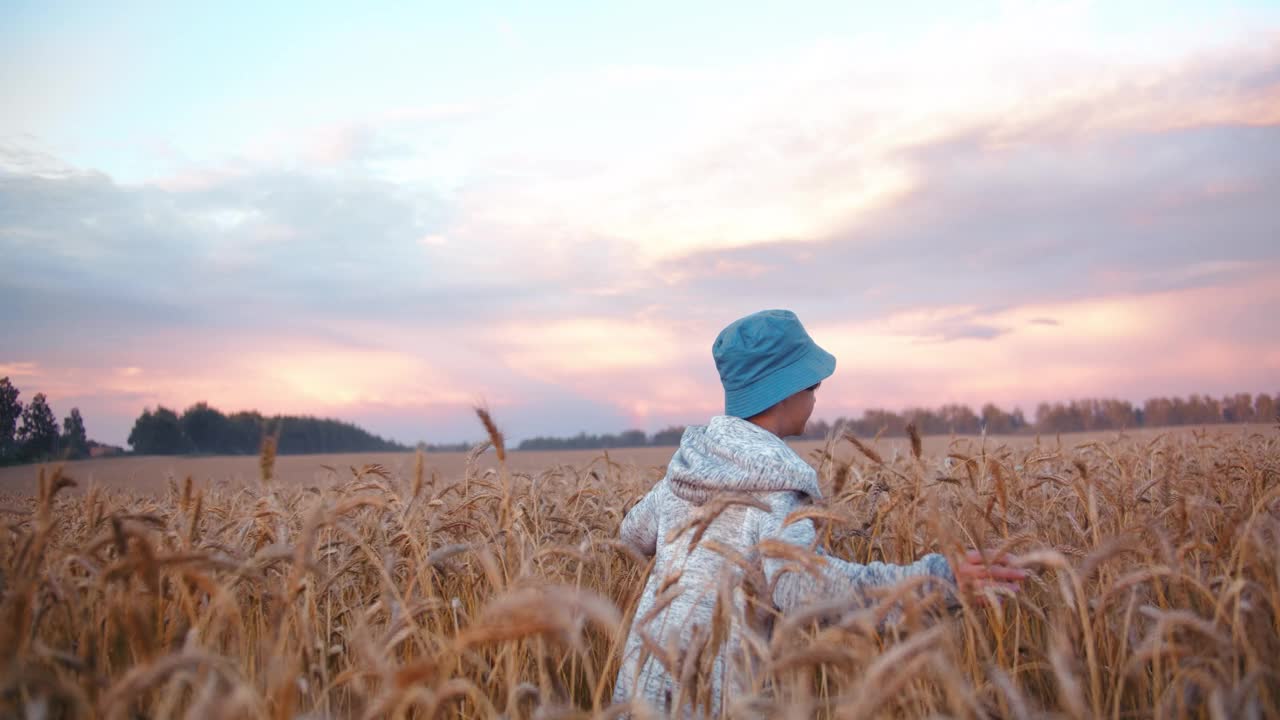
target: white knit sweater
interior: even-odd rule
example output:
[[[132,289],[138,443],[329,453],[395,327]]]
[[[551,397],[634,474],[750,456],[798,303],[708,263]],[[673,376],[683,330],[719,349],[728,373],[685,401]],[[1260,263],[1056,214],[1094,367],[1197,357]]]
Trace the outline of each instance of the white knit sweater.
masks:
[[[945,557],[931,553],[912,565],[856,564],[825,555],[816,572],[803,570],[779,552],[778,540],[808,551],[816,545],[815,528],[809,519],[783,525],[788,514],[820,498],[816,471],[777,436],[743,419],[718,415],[706,426],[688,427],[664,477],[627,514],[620,529],[621,539],[640,553],[657,558],[638,605],[626,644],[613,702],[638,699],[663,716],[714,716],[720,713],[722,691],[747,686],[748,663],[743,643],[769,638],[770,626],[766,604],[785,615],[809,603],[858,595],[866,588],[890,586],[910,576],[927,575],[942,579],[948,592],[954,588],[954,577]],[[733,597],[726,641],[717,648],[710,640],[718,596]],[[691,552],[689,544],[700,528],[696,520],[720,508],[726,497],[751,501],[759,505],[729,504],[706,528]],[[698,688],[681,688],[680,676],[709,684],[710,707],[690,704]],[[769,598],[754,604],[747,590],[753,581]],[[695,663],[711,669],[709,677],[692,672]],[[662,654],[677,671],[671,674],[657,655]],[[708,648],[698,663],[698,648]],[[740,553],[737,563],[725,558]],[[655,605],[670,602],[654,612]]]

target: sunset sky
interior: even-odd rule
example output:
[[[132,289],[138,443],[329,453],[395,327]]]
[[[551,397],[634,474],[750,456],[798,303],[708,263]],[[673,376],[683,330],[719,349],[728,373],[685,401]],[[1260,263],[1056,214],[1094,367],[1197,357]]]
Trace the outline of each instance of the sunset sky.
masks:
[[[704,422],[723,402],[709,347],[723,325],[759,308],[790,307],[838,360],[837,374],[819,391],[818,417],[987,399],[1032,411],[1038,399],[1280,391],[1280,2],[893,3],[754,3],[538,3],[0,3],[0,368],[29,398],[44,391],[59,418],[78,405],[92,438],[121,445],[143,407],[192,405],[341,417],[403,442],[452,442],[481,436],[470,406],[485,401],[512,438]]]

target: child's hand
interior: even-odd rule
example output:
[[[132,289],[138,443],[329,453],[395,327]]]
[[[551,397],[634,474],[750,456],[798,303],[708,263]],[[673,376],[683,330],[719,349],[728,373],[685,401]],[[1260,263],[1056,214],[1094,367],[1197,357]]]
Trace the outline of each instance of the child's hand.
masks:
[[[1017,559],[1007,554],[993,555],[989,554],[984,558],[983,553],[977,550],[969,550],[953,569],[959,589],[972,600],[981,603],[995,602],[999,606],[997,595],[985,593],[986,589],[1004,590],[1015,593],[1020,590],[1021,583],[1027,576],[1026,571],[1013,566]]]

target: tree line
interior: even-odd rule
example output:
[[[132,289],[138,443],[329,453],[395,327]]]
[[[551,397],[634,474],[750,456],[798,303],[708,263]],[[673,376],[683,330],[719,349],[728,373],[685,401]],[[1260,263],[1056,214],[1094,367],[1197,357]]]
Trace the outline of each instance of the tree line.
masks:
[[[868,410],[858,419],[841,418],[829,425],[820,421],[808,428],[805,436],[815,438],[825,437],[830,428],[841,423],[858,435],[868,437],[878,435],[900,436],[906,434],[906,425],[913,422],[922,434],[981,434],[1056,433],[1119,430],[1135,428],[1228,423],[1277,422],[1277,398],[1265,393],[1254,396],[1247,392],[1218,398],[1197,394],[1182,398],[1152,397],[1140,405],[1114,398],[1086,398],[1063,402],[1037,404],[1033,420],[1028,421],[1020,408],[1009,413],[989,402],[976,413],[966,405],[946,405],[936,410],[909,409],[899,413],[876,409]]]
[[[904,435],[910,422],[923,434],[978,434],[1057,433],[1220,423],[1276,422],[1280,395],[1239,393],[1218,398],[1197,394],[1186,397],[1154,397],[1139,405],[1113,398],[1086,398],[1063,403],[1039,403],[1031,420],[1018,407],[1009,412],[989,402],[976,411],[964,404],[948,404],[935,408],[909,408],[898,412],[876,408],[865,410],[860,417],[811,421],[802,438],[823,439],[839,426],[862,437]],[[136,420],[127,441],[136,454],[253,454],[259,452],[264,436],[274,436],[280,454],[301,454],[408,451],[410,447],[367,432],[354,424],[333,419],[287,415],[266,416],[254,410],[225,414],[202,401],[179,413],[162,406],[145,410]],[[45,394],[37,392],[25,406],[9,377],[0,378],[0,464],[83,458],[104,451],[121,451],[88,439],[79,409],[73,407],[60,426]],[[635,429],[613,434],[580,433],[569,437],[538,436],[519,442],[518,450],[604,449],[678,445],[685,427],[672,426],[651,434]],[[471,447],[468,443],[433,445],[418,443],[420,449],[443,452],[462,451]]]
[[[539,436],[523,440],[518,446],[517,450],[559,450],[629,448],[636,447],[678,445],[684,430],[684,426],[673,426],[649,435],[641,430],[629,430],[616,434],[589,434],[584,432],[568,437]]]
[[[837,426],[862,437],[906,435],[907,425],[913,423],[921,434],[980,434],[1059,433],[1202,424],[1261,422],[1276,422],[1278,395],[1240,393],[1219,398],[1194,393],[1186,398],[1150,398],[1140,405],[1113,398],[1086,398],[1063,403],[1040,403],[1030,421],[1019,408],[1007,411],[989,402],[976,411],[964,404],[949,404],[936,408],[909,408],[898,412],[876,408],[866,410],[860,417],[811,421],[801,437],[805,439],[825,439]],[[598,449],[677,445],[685,428],[674,426],[649,435],[640,430],[629,430],[616,434],[580,434],[569,437],[534,437],[519,443],[519,450]]]
[[[60,427],[44,393],[36,393],[28,404],[22,404],[20,391],[7,376],[0,379],[0,465],[56,459],[76,459],[89,456],[92,446],[98,445],[88,440],[82,416],[78,408],[72,408]]]
[[[144,410],[129,433],[128,442],[135,453],[158,455],[190,454],[245,455],[259,452],[264,436],[275,436],[278,454],[306,454],[399,451],[408,451],[409,447],[373,434],[351,423],[333,419],[291,415],[266,416],[256,411],[242,411],[226,414],[202,401],[179,413],[163,406]]]

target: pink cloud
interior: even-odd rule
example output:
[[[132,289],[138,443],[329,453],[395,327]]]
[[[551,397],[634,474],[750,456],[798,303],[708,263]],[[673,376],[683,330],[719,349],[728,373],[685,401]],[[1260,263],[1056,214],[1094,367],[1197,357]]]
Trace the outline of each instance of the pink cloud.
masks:
[[[340,125],[321,129],[314,132],[310,140],[305,142],[307,158],[312,162],[324,166],[338,166],[347,164],[356,160],[368,149],[371,138],[371,131],[366,127],[359,125]]]
[[[39,376],[40,372],[39,366],[33,362],[12,362],[8,363],[0,363],[0,376],[9,376],[17,378],[35,376]]]
[[[963,339],[942,343],[929,333],[932,319],[968,314],[967,308],[932,308],[865,323],[825,325],[814,328],[812,333],[841,359],[837,374],[824,388],[836,407],[934,405],[945,401],[1025,403],[1094,395],[1142,398],[1142,394],[1268,390],[1269,384],[1280,384],[1279,342],[1272,333],[1249,334],[1243,327],[1265,325],[1266,309],[1280,302],[1280,287],[1263,279],[1241,286],[1216,286],[1143,295],[1118,295],[1064,303],[1034,304],[978,316],[982,321],[1012,329],[993,339]],[[893,393],[877,389],[877,383],[884,378],[897,378]]]

